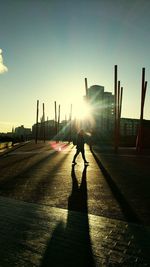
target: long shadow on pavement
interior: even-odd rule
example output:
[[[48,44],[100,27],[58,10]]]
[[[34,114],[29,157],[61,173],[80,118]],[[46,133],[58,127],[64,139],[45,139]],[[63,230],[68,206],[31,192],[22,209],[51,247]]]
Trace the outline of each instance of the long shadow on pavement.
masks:
[[[37,200],[40,199],[39,195],[37,199],[38,192],[36,190],[40,188],[38,186],[37,188],[37,183],[43,183],[48,180],[50,184],[50,181],[51,183],[53,176],[49,181],[49,174],[48,169],[46,174],[40,176],[39,180],[35,181],[35,187],[33,184],[31,189],[30,187],[30,191],[29,189],[26,185],[30,182],[32,176],[37,168],[43,168],[44,170],[44,164],[46,167],[48,163],[50,160],[54,160],[56,159],[59,152],[54,151],[54,153],[49,155],[44,156],[42,159],[39,159],[34,163],[21,172],[20,171],[17,175],[6,177],[4,180],[0,181],[0,195],[22,199],[26,201],[32,201],[32,199]],[[58,161],[56,165],[51,171],[51,173],[55,171],[65,159],[68,155],[69,154],[64,154],[62,158]],[[35,195],[33,193],[32,187],[34,189]],[[42,185],[43,184],[41,184],[40,189]],[[43,180],[42,182],[40,181]]]
[[[41,267],[49,267],[47,266],[56,267],[60,266],[71,267],[94,267],[95,265],[92,250],[90,238],[89,227],[88,215],[87,198],[87,188],[86,175],[87,165],[84,169],[82,173],[82,178],[81,185],[79,186],[75,172],[74,165],[71,172],[72,184],[72,190],[71,194],[68,199],[68,212],[66,225],[61,220],[57,225],[55,229],[47,246],[41,265]]]

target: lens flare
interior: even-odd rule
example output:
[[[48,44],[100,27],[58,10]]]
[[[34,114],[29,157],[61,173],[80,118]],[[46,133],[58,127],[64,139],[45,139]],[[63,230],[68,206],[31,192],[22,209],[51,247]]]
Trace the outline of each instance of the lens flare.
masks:
[[[85,120],[90,116],[91,110],[89,105],[85,101],[81,101],[80,103],[79,101],[74,109],[74,117],[79,120]]]
[[[66,150],[68,146],[68,143],[57,142],[55,141],[51,141],[50,144],[51,148],[56,151],[60,152]]]

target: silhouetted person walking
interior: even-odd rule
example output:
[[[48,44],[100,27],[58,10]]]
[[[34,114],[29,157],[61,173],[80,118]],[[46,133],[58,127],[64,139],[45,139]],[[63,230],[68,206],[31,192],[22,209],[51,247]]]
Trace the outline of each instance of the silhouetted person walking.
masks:
[[[75,155],[74,156],[72,163],[75,164],[77,163],[75,161],[79,153],[81,152],[82,156],[83,159],[85,164],[86,164],[90,163],[86,160],[85,156],[84,143],[85,143],[84,136],[84,131],[82,130],[81,129],[77,136],[77,143],[76,148],[77,150]]]

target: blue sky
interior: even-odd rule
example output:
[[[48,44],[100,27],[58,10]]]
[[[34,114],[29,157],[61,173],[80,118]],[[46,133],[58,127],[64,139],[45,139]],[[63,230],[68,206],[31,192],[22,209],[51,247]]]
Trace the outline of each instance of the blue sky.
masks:
[[[54,101],[61,105],[62,114],[61,119],[64,119],[65,115],[69,113],[70,105],[72,102],[74,114],[80,107],[80,100],[85,93],[84,84],[84,78],[87,77],[89,86],[96,84],[103,85],[106,91],[113,92],[113,75],[114,65],[117,64],[119,71],[118,75],[124,90],[123,100],[122,117],[139,118],[140,108],[141,84],[141,77],[142,67],[146,67],[146,79],[148,83],[145,106],[145,118],[150,120],[150,91],[149,87],[150,77],[150,50],[149,46],[150,40],[150,0],[144,0],[43,0],[0,0],[0,49],[2,49],[3,64],[8,68],[8,71],[0,74],[0,132],[5,131],[10,131],[13,126],[17,126],[22,124],[26,127],[30,127],[35,123],[36,105],[37,98],[40,102],[40,114],[42,110],[42,103],[45,103],[46,116],[52,119],[54,118]]]

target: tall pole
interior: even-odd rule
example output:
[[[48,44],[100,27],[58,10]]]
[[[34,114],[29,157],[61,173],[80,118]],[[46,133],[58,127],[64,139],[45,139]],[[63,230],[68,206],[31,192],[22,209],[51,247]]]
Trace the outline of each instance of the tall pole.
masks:
[[[59,126],[60,120],[60,105],[59,103],[58,112],[58,124]],[[60,127],[58,127],[58,128],[59,128]]]
[[[141,94],[141,105],[140,118],[139,129],[138,133],[137,140],[136,148],[139,153],[142,151],[143,141],[143,122],[144,110],[144,106],[146,93],[147,85],[147,81],[145,81],[145,68],[142,68],[142,79]]]
[[[116,142],[117,147],[117,151],[119,146],[120,131],[120,90],[121,92],[120,87],[120,81],[118,81],[117,96],[117,139],[116,140],[117,144]]]
[[[88,87],[87,78],[85,78],[85,87],[86,95],[86,99],[88,99]]]
[[[120,103],[119,116],[121,118],[122,104],[123,91],[123,87],[121,87],[120,99]]]
[[[65,113],[65,131],[64,129],[65,136],[65,140],[67,140],[68,133],[67,135],[68,132],[68,128],[67,130],[68,126],[67,128],[68,123],[67,120],[67,115]]]
[[[56,101],[54,102],[55,108],[55,134],[57,137],[57,108]]]
[[[57,130],[58,128],[58,134],[59,132],[60,128],[59,130],[60,124],[60,105],[59,103],[58,112],[58,125]]]
[[[114,149],[117,154],[118,149],[117,138],[117,90],[118,86],[117,77],[117,71],[118,73],[117,65],[115,65],[114,68]]]
[[[144,88],[143,102],[143,108],[144,110],[145,99],[147,87],[147,81],[145,81]],[[144,111],[143,110],[143,112],[144,112]]]
[[[147,85],[147,82],[145,80],[145,68],[143,68],[142,71],[142,83],[141,98],[141,111],[140,118],[142,122],[143,120],[144,109],[145,97]]]
[[[38,135],[38,123],[39,109],[39,100],[37,100],[37,105],[36,118],[36,129],[35,138],[35,142],[37,145]]]
[[[120,81],[118,81],[118,86],[117,99],[117,115],[119,115],[120,107],[120,95],[121,91],[120,86]]]
[[[46,131],[46,135],[47,141],[49,139],[49,135],[48,122],[48,117],[47,115],[47,120]]]
[[[42,119],[43,127],[43,140],[45,144],[45,107],[43,102],[43,121]]]
[[[70,112],[70,119],[69,117],[70,125],[70,131],[69,138],[69,142],[71,142],[72,128],[72,124],[71,126],[72,122],[72,105],[71,103]]]

